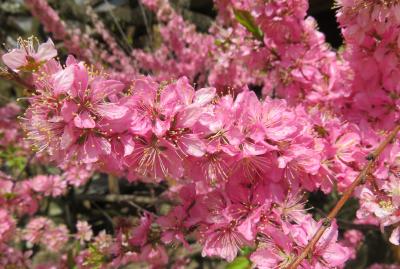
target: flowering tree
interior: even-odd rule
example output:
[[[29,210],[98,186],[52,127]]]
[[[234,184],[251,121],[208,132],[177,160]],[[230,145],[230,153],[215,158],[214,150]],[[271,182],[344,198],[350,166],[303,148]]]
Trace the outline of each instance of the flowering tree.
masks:
[[[19,38],[15,47],[3,51],[0,76],[24,90],[17,92],[19,105],[10,100],[0,111],[2,173],[0,177],[0,268],[218,268],[302,268],[306,269],[339,268],[397,268],[395,252],[400,242],[400,56],[400,2],[393,0],[337,0],[336,12],[344,40],[344,46],[336,51],[327,44],[314,19],[307,15],[308,2],[304,0],[214,0],[218,12],[207,32],[201,32],[166,0],[141,0],[139,4],[148,32],[152,26],[157,34],[149,35],[147,45],[127,48],[109,29],[89,3],[83,4],[87,17],[82,28],[65,22],[46,0],[25,0],[26,7],[42,24],[49,37],[42,41],[35,37]],[[393,265],[357,263],[365,245],[369,245],[368,232],[382,233],[381,246],[394,253],[384,261]],[[153,17],[152,25],[147,19],[149,12]]]

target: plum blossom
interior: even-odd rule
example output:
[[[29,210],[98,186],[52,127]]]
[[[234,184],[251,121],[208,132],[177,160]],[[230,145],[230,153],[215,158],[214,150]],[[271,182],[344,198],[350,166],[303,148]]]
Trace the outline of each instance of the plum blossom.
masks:
[[[34,251],[32,261],[41,250],[53,252],[58,261],[39,264],[38,268],[63,267],[75,262],[79,268],[116,268],[135,263],[152,268],[189,266],[194,243],[199,243],[201,255],[233,261],[244,247],[252,250],[248,257],[256,268],[286,268],[306,247],[317,230],[326,222],[316,221],[305,206],[308,193],[321,191],[326,195],[347,189],[368,162],[373,161],[369,172],[353,195],[360,205],[353,223],[367,223],[380,226],[383,232],[390,232],[389,242],[399,246],[400,218],[399,142],[394,138],[380,156],[369,155],[399,121],[400,95],[398,49],[400,45],[399,24],[400,5],[394,1],[350,0],[338,1],[338,19],[345,41],[344,49],[337,51],[331,49],[313,18],[307,15],[308,2],[304,0],[273,1],[217,0],[218,14],[208,33],[199,33],[165,0],[147,0],[142,3],[156,14],[160,43],[149,50],[136,49],[126,54],[91,11],[93,24],[109,49],[99,49],[95,41],[84,30],[70,29],[44,0],[29,0],[30,8],[55,38],[63,40],[68,51],[75,51],[80,61],[70,55],[64,63],[54,57],[58,54],[51,39],[35,48],[33,39],[21,41],[19,47],[4,54],[5,74],[32,85],[22,123],[28,141],[38,153],[33,165],[41,166],[52,161],[61,171],[56,175],[33,174],[31,178],[22,179],[0,174],[0,267],[29,268],[30,252],[17,249],[21,242]],[[97,230],[103,224],[96,219],[86,218],[94,227],[85,221],[58,225],[60,216],[45,217],[43,206],[65,201],[60,198],[72,186],[74,195],[83,196],[85,209],[92,209],[95,202],[86,201],[89,179],[103,178],[102,172],[110,176],[106,197],[97,198],[107,205],[95,207],[108,212],[115,196],[131,195],[111,189],[114,177],[126,179],[135,192],[151,185],[152,198],[145,208],[130,201],[117,201],[133,207],[105,214],[113,233]],[[352,230],[344,232],[342,241],[334,219],[301,267],[311,269],[342,268],[349,259],[353,259],[363,237],[362,233]],[[1,152],[14,144],[27,148],[20,140],[20,129],[13,123],[20,109],[11,105],[0,109]],[[135,226],[134,217],[132,211],[140,214]]]
[[[23,70],[33,71],[38,69],[41,65],[45,63],[49,60],[57,56],[57,51],[50,37],[47,42],[40,44],[36,50],[35,45],[35,40],[32,36],[30,39],[24,40],[20,38],[18,42],[19,47],[11,50],[11,51],[2,55],[2,59],[4,63],[11,69],[17,72]]]
[[[91,226],[85,221],[78,221],[76,225],[77,231],[76,236],[82,245],[83,243],[91,240],[93,236],[93,232]]]

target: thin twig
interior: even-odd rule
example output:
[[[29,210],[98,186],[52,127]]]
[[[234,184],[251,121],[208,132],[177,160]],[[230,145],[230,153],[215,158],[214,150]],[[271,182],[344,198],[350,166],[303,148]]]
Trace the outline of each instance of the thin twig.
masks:
[[[146,209],[135,203],[131,201],[127,201],[128,204],[140,211],[143,212],[147,213],[153,216],[156,216],[156,214]]]
[[[149,39],[151,45],[153,45],[152,37],[150,28],[145,11],[142,2],[141,4],[141,0],[138,1],[139,6],[144,22],[145,26]]]
[[[10,98],[0,94],[0,99],[1,99],[7,102],[10,102],[15,101]]]
[[[374,151],[367,156],[368,161],[358,176],[346,190],[341,198],[327,216],[321,225],[307,245],[300,254],[286,269],[296,269],[300,264],[313,250],[315,246],[319,240],[331,223],[338,213],[349,199],[351,196],[355,188],[360,184],[364,182],[372,167],[375,161],[383,151],[389,143],[393,141],[400,130],[400,124],[398,124],[390,133],[379,145]]]
[[[157,200],[147,196],[128,195],[126,194],[109,194],[105,195],[91,194],[81,194],[76,196],[76,199],[80,201],[85,200],[99,202],[103,202],[116,203],[121,202],[132,201],[139,204],[154,204]]]
[[[112,217],[104,210],[96,203],[94,201],[93,204],[106,218],[111,225],[111,226],[114,232],[114,223]]]
[[[2,68],[1,70],[0,68],[0,78],[15,82],[26,89],[31,92],[34,92],[35,88],[33,85],[28,82],[24,80],[15,72],[9,68],[6,70]]]
[[[131,52],[133,49],[133,48],[129,43],[129,41],[126,35],[118,21],[117,17],[115,15],[111,9],[108,10],[118,30],[122,36],[126,44],[130,50]],[[104,3],[111,5],[108,1],[109,0],[104,0]]]
[[[23,175],[23,173],[30,164],[30,163],[33,159],[35,157],[35,153],[32,153],[27,160],[23,168],[21,169],[16,177],[16,180],[20,180],[22,175]]]
[[[338,223],[340,227],[346,227],[344,228],[354,229],[362,231],[367,230],[380,230],[379,226],[370,224],[358,224],[353,222],[338,218],[336,218],[337,222]],[[318,208],[315,208],[315,210],[325,218],[326,218],[327,214],[322,210]]]

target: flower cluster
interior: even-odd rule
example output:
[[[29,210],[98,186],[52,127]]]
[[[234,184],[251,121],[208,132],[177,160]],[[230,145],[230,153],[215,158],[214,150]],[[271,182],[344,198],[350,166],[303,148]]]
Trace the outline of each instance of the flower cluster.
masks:
[[[16,122],[17,117],[21,111],[20,107],[14,102],[11,102],[6,105],[0,108],[0,113],[1,117],[0,122],[0,145],[3,147],[10,145],[18,143],[22,137],[19,127],[17,120]]]
[[[12,266],[19,268],[27,268],[30,264],[29,257],[33,254],[29,251],[23,252],[12,244],[24,240],[31,243],[37,243],[40,241],[50,249],[60,249],[68,239],[68,231],[65,226],[60,226],[56,227],[51,223],[52,229],[48,226],[43,226],[48,223],[52,222],[44,218],[39,218],[31,220],[22,232],[17,227],[18,222],[25,216],[33,215],[37,212],[40,200],[45,196],[53,195],[60,195],[57,191],[61,191],[60,187],[50,186],[46,186],[47,189],[42,189],[43,185],[42,181],[49,182],[55,180],[55,177],[38,176],[35,178],[17,182],[9,176],[2,174],[0,180],[0,267],[5,268]],[[66,186],[62,186],[64,190],[65,192]],[[65,185],[65,181],[60,184]],[[40,182],[40,186],[35,185]]]
[[[21,179],[26,167],[15,177],[0,174],[0,266],[31,268],[31,256],[37,257],[36,249],[57,254],[55,259],[32,268],[63,268],[73,264],[80,268],[116,268],[133,263],[145,263],[154,268],[185,268],[199,244],[202,257],[216,257],[232,262],[243,250],[250,249],[245,259],[256,268],[289,268],[305,252],[314,235],[324,229],[307,258],[299,262],[300,268],[343,268],[348,260],[355,258],[364,236],[359,231],[350,230],[340,235],[335,215],[317,219],[306,207],[308,194],[317,191],[325,195],[356,189],[354,196],[359,202],[356,224],[380,225],[382,231],[390,231],[389,242],[400,245],[400,146],[397,133],[385,144],[388,130],[399,130],[399,66],[398,61],[400,5],[393,1],[338,1],[338,18],[346,43],[342,52],[333,51],[326,43],[313,18],[307,16],[308,2],[303,0],[217,0],[218,15],[208,33],[200,33],[164,0],[145,0],[143,6],[156,13],[162,44],[149,50],[136,49],[127,54],[118,45],[92,8],[86,8],[94,27],[110,50],[101,50],[96,41],[85,34],[82,40],[75,38],[82,33],[70,30],[45,0],[28,0],[30,8],[57,40],[63,40],[71,55],[63,62],[56,58],[58,53],[51,39],[39,46],[34,38],[19,41],[19,47],[1,55],[7,76],[30,86],[27,107],[21,121],[27,140],[38,154],[34,164],[56,163],[56,173],[28,172],[28,179]],[[88,203],[87,208],[97,207],[111,224],[110,231],[102,230],[80,216],[71,220],[69,204],[65,212],[67,223],[62,223],[57,215],[48,214],[53,199],[63,204],[63,195],[73,195],[83,185],[87,192],[93,172],[108,174],[109,193],[118,194],[119,190],[111,191],[114,177],[126,179],[133,186],[142,182],[163,188],[158,201],[145,208],[129,199],[123,201],[136,209],[136,218],[113,219],[100,205]],[[20,111],[12,104],[0,109],[1,145],[5,147],[21,137],[13,119]],[[370,154],[383,145],[382,154]],[[258,96],[253,88],[262,89]],[[377,264],[369,268],[384,268]],[[160,203],[167,207],[159,210]],[[362,177],[358,186],[353,185]]]
[[[55,160],[62,164],[73,162],[94,164],[105,171],[127,176],[131,180],[139,179],[158,182],[165,179],[185,185],[187,181],[195,182],[191,190],[184,187],[188,200],[183,205],[175,208],[165,217],[158,218],[157,222],[165,231],[160,239],[167,244],[177,240],[187,245],[184,231],[199,230],[204,247],[203,255],[212,256],[216,255],[231,261],[242,246],[254,246],[256,237],[264,223],[275,222],[277,227],[281,225],[291,226],[294,220],[296,224],[292,228],[304,229],[304,225],[311,225],[308,229],[310,237],[318,225],[299,211],[288,212],[296,203],[296,197],[290,197],[289,208],[276,209],[276,205],[284,203],[289,191],[312,190],[321,189],[325,192],[330,192],[334,183],[346,188],[362,163],[363,149],[361,145],[359,132],[356,126],[345,124],[335,117],[317,109],[307,111],[303,106],[289,107],[284,100],[266,98],[263,102],[251,91],[244,89],[236,96],[229,95],[217,95],[215,88],[194,89],[185,77],[169,83],[158,83],[149,77],[138,78],[132,81],[129,88],[119,81],[107,79],[106,75],[96,72],[70,56],[64,69],[56,60],[49,60],[34,76],[36,91],[24,116],[24,123],[28,137],[40,151],[46,150]],[[59,178],[33,178],[35,190],[46,192],[51,185],[52,195],[60,195],[55,185]],[[347,259],[347,250],[341,249],[338,260],[342,263]],[[292,237],[294,249],[301,249],[305,244]],[[330,238],[326,244],[333,244],[332,248],[342,248],[335,245],[336,238]],[[282,223],[278,217],[287,213],[288,219]],[[274,231],[264,232],[266,238]]]
[[[170,83],[158,83],[149,77],[134,79],[128,89],[122,82],[111,80],[70,57],[64,69],[53,60],[48,62],[36,76],[36,91],[24,116],[24,124],[28,137],[40,152],[45,150],[60,163],[78,161],[82,163],[96,163],[107,171],[128,175],[131,180],[139,178],[152,180],[191,178],[210,185],[224,184],[231,177],[240,179],[244,178],[252,182],[264,180],[281,184],[283,193],[288,186],[295,188],[303,188],[310,191],[320,188],[326,192],[330,191],[333,183],[340,183],[345,188],[363,163],[363,152],[358,128],[354,125],[342,123],[338,118],[316,109],[307,112],[301,105],[291,109],[284,100],[266,98],[261,102],[254,93],[246,89],[237,95],[216,95],[216,88],[203,88],[196,91],[184,77]],[[333,175],[337,176],[337,181],[333,182]]]
[[[399,11],[400,5],[397,1],[355,1],[338,1],[340,8],[337,16],[346,42],[346,48],[344,56],[348,61],[354,73],[354,78],[351,82],[351,94],[350,98],[346,100],[344,110],[350,120],[359,122],[368,121],[375,128],[388,129],[393,128],[394,123],[399,120],[399,98],[400,94],[399,83],[399,66],[400,62],[398,53],[400,46],[400,36],[398,30],[400,23]]]
[[[141,69],[151,74],[155,80],[160,81],[172,79],[176,79],[182,76],[188,77],[191,82],[196,82],[203,86],[207,79],[204,71],[210,67],[209,55],[213,48],[213,36],[206,34],[198,33],[194,25],[184,20],[171,6],[168,0],[160,0],[155,3],[143,1],[145,5],[151,8],[157,4],[157,19],[161,22],[158,30],[163,42],[150,52],[140,49],[135,49],[131,54],[137,62],[137,68]]]

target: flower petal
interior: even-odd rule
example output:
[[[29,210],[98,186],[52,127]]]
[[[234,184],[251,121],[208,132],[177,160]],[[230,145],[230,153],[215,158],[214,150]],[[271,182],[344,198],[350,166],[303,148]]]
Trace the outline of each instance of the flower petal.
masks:
[[[196,91],[195,96],[193,102],[199,105],[203,105],[207,104],[212,101],[216,94],[216,89],[211,87],[209,88],[203,88]]]
[[[26,57],[26,53],[24,50],[20,49],[13,49],[13,50],[7,53],[2,56],[2,60],[4,63],[6,65],[11,69],[15,71],[19,68],[23,66],[27,63]]]
[[[63,70],[61,70],[56,73],[52,76],[54,93],[57,95],[63,93],[69,92],[71,88],[74,81],[74,71],[72,66],[70,66]]]
[[[96,107],[96,111],[102,116],[108,119],[119,119],[125,116],[129,109],[127,107],[119,105],[112,103],[105,103],[101,104],[98,104]]]
[[[74,122],[75,126],[79,128],[94,128],[96,124],[92,117],[90,115],[87,111],[84,111],[84,112],[76,116],[75,115]]]
[[[57,51],[55,48],[54,44],[50,38],[49,38],[46,43],[43,43],[39,45],[37,53],[34,56],[35,60],[39,62],[46,61],[47,61],[57,56]]]

